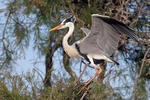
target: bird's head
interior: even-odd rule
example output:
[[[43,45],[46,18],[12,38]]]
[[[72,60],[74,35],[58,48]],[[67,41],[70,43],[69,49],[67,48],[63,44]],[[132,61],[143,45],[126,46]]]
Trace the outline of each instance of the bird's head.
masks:
[[[71,18],[64,19],[61,23],[61,24],[49,30],[52,31],[62,29],[69,27],[70,25],[74,23],[76,19],[74,18],[76,17],[69,17]]]

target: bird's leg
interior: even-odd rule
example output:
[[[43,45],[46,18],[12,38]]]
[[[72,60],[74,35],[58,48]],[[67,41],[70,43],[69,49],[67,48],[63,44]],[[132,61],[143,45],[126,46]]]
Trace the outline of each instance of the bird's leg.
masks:
[[[85,84],[87,84],[87,83],[89,84],[88,82],[94,77],[95,78],[98,75],[99,72],[97,71],[97,68],[95,66],[93,66],[95,70],[96,74],[89,80]],[[99,68],[99,67],[98,67]],[[95,76],[95,77],[94,76]]]
[[[95,66],[93,66],[96,72],[96,74],[89,80],[87,80],[89,81],[85,83],[83,87],[82,87],[78,93],[78,94],[80,93],[85,89],[87,88],[85,87],[91,83],[93,79],[95,79],[96,76],[102,72],[102,68],[101,70],[100,66],[97,66],[99,70],[98,72]]]

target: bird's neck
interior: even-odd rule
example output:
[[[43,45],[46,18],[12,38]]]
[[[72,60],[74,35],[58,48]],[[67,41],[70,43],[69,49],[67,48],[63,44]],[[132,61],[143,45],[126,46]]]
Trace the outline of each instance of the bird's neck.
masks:
[[[77,57],[78,54],[77,51],[73,45],[69,45],[68,42],[69,37],[73,34],[74,28],[74,24],[72,24],[74,23],[70,24],[68,33],[64,36],[63,41],[63,47],[66,53],[71,57]]]
[[[70,46],[68,43],[68,41],[69,37],[73,34],[74,28],[74,24],[70,24],[68,33],[64,36],[63,41],[63,46]]]

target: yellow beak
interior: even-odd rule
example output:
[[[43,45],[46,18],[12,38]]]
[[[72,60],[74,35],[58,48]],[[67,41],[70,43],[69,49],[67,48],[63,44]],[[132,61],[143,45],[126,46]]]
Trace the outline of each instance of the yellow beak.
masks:
[[[63,25],[59,25],[49,30],[50,31],[52,31],[60,29]]]

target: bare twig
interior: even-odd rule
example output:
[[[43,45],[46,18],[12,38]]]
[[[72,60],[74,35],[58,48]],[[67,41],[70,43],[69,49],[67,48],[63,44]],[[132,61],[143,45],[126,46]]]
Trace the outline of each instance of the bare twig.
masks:
[[[81,100],[83,100],[87,93],[87,92],[86,90],[80,99]],[[88,91],[90,87],[90,83],[87,88]]]
[[[10,18],[11,12],[9,12],[5,25],[2,33],[2,41],[5,37],[6,27],[7,27],[9,18]]]
[[[40,77],[42,80],[43,82],[44,80],[44,79],[42,75],[41,74],[40,70],[38,68],[34,67],[33,69],[36,73],[37,71],[37,73]]]
[[[150,48],[148,48],[148,49],[145,53],[144,57],[142,61],[142,65],[141,66],[140,71],[134,83],[134,89],[133,93],[135,94],[136,92],[136,88],[137,82],[140,77],[141,76],[144,65],[145,61],[147,55],[150,50]]]
[[[148,48],[148,50],[146,52],[142,61],[143,61],[141,67],[138,77],[139,78],[141,76],[142,70],[144,66],[145,60],[147,55],[150,50],[150,48]]]
[[[75,83],[78,83],[86,69],[88,65],[89,64],[85,64],[85,66],[79,77]]]

